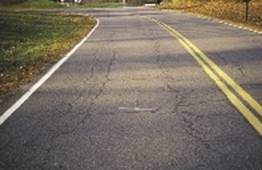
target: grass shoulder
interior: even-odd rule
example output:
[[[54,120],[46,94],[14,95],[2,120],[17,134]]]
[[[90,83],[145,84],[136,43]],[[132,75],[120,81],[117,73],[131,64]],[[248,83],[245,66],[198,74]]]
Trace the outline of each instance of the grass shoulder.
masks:
[[[59,3],[55,1],[51,0],[26,0],[28,1],[13,3],[0,3],[0,9],[42,9],[59,8],[65,8],[66,6]]]
[[[94,27],[96,20],[88,17],[56,14],[28,13],[4,12],[0,12],[0,39],[1,37],[0,46],[0,97],[18,88],[22,84],[31,80],[33,76],[46,69],[49,64],[55,62],[67,52]]]
[[[77,3],[73,4],[73,3],[62,4],[57,2],[58,1],[50,0],[28,0],[24,2],[14,3],[0,3],[0,9],[42,9],[64,8],[106,8],[118,8],[126,6],[125,4],[118,2],[99,2],[83,3],[79,4]]]

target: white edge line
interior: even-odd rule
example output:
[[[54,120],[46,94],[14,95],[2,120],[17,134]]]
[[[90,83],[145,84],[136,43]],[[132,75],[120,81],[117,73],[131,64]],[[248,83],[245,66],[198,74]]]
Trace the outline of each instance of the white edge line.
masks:
[[[25,94],[21,97],[8,109],[0,116],[0,126],[19,108],[34,92],[50,78],[56,71],[57,70],[69,59],[72,55],[93,33],[97,28],[98,27],[100,22],[99,19],[96,18],[96,22],[97,22],[95,26],[79,43],[73,47],[73,49],[68,53],[54,65],[49,69],[47,73],[30,88]]]

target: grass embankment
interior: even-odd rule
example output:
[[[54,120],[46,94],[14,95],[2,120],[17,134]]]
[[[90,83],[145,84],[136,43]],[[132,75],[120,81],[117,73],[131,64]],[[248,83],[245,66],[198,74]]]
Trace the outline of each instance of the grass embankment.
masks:
[[[70,49],[84,36],[88,33],[95,24],[95,20],[87,17],[51,14],[27,13],[1,12],[0,15],[0,89],[0,96],[9,92],[17,88],[22,83],[30,81],[34,75],[44,70],[47,65],[57,60]]]
[[[51,0],[27,0],[27,1],[16,3],[0,3],[0,9],[43,9],[62,8],[117,8],[126,6],[126,5],[122,3],[112,2],[95,2],[79,4],[69,4],[69,6],[65,5],[66,4],[61,4],[55,1]]]
[[[58,8],[62,8],[66,6],[61,4],[56,2],[52,0],[26,0],[28,1],[13,3],[0,3],[0,9],[41,9]]]
[[[241,2],[237,0],[173,0],[173,2],[168,3],[164,3],[164,4],[160,6],[160,8],[165,9],[173,9],[182,10],[188,12],[196,13],[214,17],[244,24],[262,31],[262,0],[252,0],[250,3],[250,7],[249,20],[247,23],[245,20],[245,3]]]

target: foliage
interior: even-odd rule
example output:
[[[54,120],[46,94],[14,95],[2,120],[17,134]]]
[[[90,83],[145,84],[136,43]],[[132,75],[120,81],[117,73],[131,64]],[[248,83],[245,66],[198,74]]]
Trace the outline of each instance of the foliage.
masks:
[[[64,8],[68,7],[68,6],[58,3],[58,1],[54,0],[26,0],[28,1],[24,1],[12,3],[0,3],[0,9],[29,9],[39,9],[58,8]],[[79,4],[70,4],[69,8],[70,7],[75,8],[116,8],[125,6],[126,5],[120,2],[96,2],[90,1],[92,2],[87,2]]]
[[[243,0],[173,0],[173,2],[171,3],[166,3],[159,7],[165,9],[175,9],[182,10],[195,13],[199,13],[202,14],[219,18],[225,19],[242,23],[245,23],[245,3],[243,3]],[[247,24],[249,24],[261,30],[262,26],[262,0],[252,0],[250,3],[250,7],[249,20]]]
[[[53,0],[27,0],[27,1],[7,3],[2,3],[0,4],[0,8],[39,8],[43,9],[48,8],[61,8],[65,6],[63,5],[62,5],[57,2]]]

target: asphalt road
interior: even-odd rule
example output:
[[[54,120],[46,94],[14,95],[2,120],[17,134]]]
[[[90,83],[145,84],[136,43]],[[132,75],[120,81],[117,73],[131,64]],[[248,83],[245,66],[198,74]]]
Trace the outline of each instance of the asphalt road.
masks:
[[[262,143],[261,136],[229,101],[225,95],[207,75],[195,60],[172,35],[155,23],[141,16],[149,16],[167,24],[181,33],[197,46],[260,103],[262,103],[262,36],[258,34],[202,19],[187,14],[164,12],[151,9],[137,8],[123,8],[125,9],[81,11],[81,14],[93,15],[99,18],[100,24],[96,31],[56,73],[27,100],[0,128],[0,170],[17,169],[35,170],[42,169],[103,169],[107,170],[132,169],[213,170],[262,170]],[[4,111],[5,103],[0,108]]]

